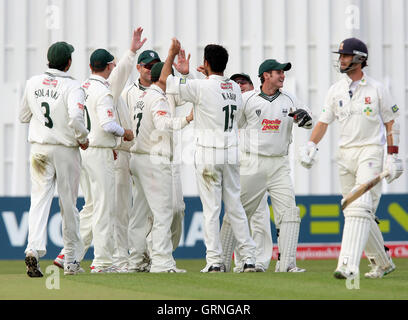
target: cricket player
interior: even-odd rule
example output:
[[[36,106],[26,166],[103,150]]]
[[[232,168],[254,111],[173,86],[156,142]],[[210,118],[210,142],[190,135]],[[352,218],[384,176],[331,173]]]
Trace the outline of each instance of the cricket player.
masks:
[[[129,258],[129,270],[133,272],[144,272],[149,270],[151,262],[150,255],[152,247],[151,234],[153,223],[153,216],[149,208],[147,226],[141,226],[136,215],[131,215],[129,219],[129,249],[130,253]],[[151,69],[157,63],[162,61],[156,51],[146,50],[139,55],[137,69],[140,75],[138,80],[133,83],[123,91],[122,96],[133,115],[137,130],[141,122],[141,107],[143,104],[143,98],[146,93],[146,89],[152,84],[151,77]],[[180,158],[178,152],[173,152],[172,164],[173,182],[173,220],[171,228],[172,234],[173,251],[178,247],[182,232],[182,222],[184,218],[185,202],[184,204],[181,180]],[[189,73],[189,58],[186,59],[184,50],[180,50],[178,57],[177,64],[175,64],[176,69],[186,78]],[[136,243],[141,232],[146,233],[147,239],[147,247],[145,250],[144,259],[140,262],[138,251],[134,248],[139,248],[141,245]],[[172,117],[176,112],[176,107],[185,103],[176,96],[172,95],[167,97]],[[178,150],[180,136],[179,138],[180,130],[173,132],[172,142],[173,144],[173,150]],[[136,193],[143,191],[134,188],[134,197],[137,197]],[[139,230],[140,226],[143,230]]]
[[[178,118],[173,117],[166,94],[166,76],[161,80],[160,73],[169,74],[172,70],[172,64],[180,49],[179,43],[173,41],[168,57],[165,63],[160,62],[155,64],[151,70],[152,85],[146,90],[138,106],[135,110],[133,127],[136,133],[135,145],[131,148],[132,152],[130,166],[136,190],[133,204],[134,228],[142,231],[146,225],[149,211],[153,213],[153,224],[151,232],[152,242],[150,272],[155,273],[161,272],[182,273],[187,271],[176,267],[176,263],[172,255],[173,248],[171,227],[173,219],[173,178],[171,161],[173,156],[172,143],[172,134],[174,130],[179,130],[185,127],[193,118],[192,111],[189,116]],[[137,266],[142,264],[146,247],[146,235],[142,232],[135,232],[134,247],[134,260]]]
[[[287,157],[289,146],[292,141],[292,130],[294,121],[299,127],[310,129],[313,125],[309,109],[303,105],[294,97],[282,89],[285,78],[285,71],[291,70],[291,63],[280,63],[273,59],[267,59],[260,66],[258,72],[261,82],[261,88],[243,94],[243,112],[239,123],[239,127],[243,133],[240,143],[241,154],[241,200],[249,221],[265,198],[266,191],[270,195],[275,218],[276,227],[278,231],[278,238],[279,258],[275,270],[277,272],[304,272],[305,270],[296,266],[296,255],[300,223],[299,207],[296,207],[294,189],[291,182],[289,161]],[[264,230],[264,235],[259,237],[257,244],[257,259],[256,264],[260,272],[268,268],[272,255],[272,247],[266,248],[263,239],[269,239]],[[269,210],[262,210],[260,221],[266,223],[270,230],[270,219]],[[234,271],[240,272],[242,268],[238,263]],[[226,223],[222,228],[229,227]],[[239,252],[236,258],[239,262]]]
[[[200,271],[205,272],[225,272],[222,255],[222,250],[219,233],[220,227],[219,218],[222,200],[229,215],[232,228],[238,243],[237,247],[241,255],[244,272],[255,272],[255,245],[249,233],[248,222],[240,200],[240,192],[237,119],[242,108],[242,98],[239,86],[223,75],[228,61],[228,51],[220,45],[210,44],[204,48],[204,65],[200,68],[205,71],[206,79],[185,79],[169,75],[167,82],[167,94],[178,94],[182,100],[193,103],[196,147],[195,160],[196,178],[201,201],[203,205],[204,227],[204,237],[206,248],[206,266]]]
[[[255,213],[249,218],[249,224],[251,235],[256,244],[256,261],[258,261],[255,266],[257,272],[265,272],[267,267],[272,257],[273,244],[270,225],[270,211],[267,199],[267,192],[264,197]],[[223,250],[223,257],[227,272],[230,272],[232,253],[235,247],[235,239],[233,235],[232,229],[229,225],[228,227],[221,228],[221,232],[220,236]],[[229,78],[240,85],[241,93],[254,90],[253,82],[248,74],[242,73],[236,73]],[[228,219],[223,221],[229,224]],[[237,271],[241,270],[241,268],[237,267]],[[235,252],[234,257],[238,254]],[[263,263],[259,263],[259,261],[263,261]]]
[[[35,76],[28,80],[22,100],[19,118],[22,123],[29,123],[29,133],[28,140],[31,144],[30,157],[30,168],[32,188],[31,195],[31,204],[29,212],[29,230],[25,261],[28,277],[43,277],[39,264],[39,258],[46,254],[47,222],[56,184],[59,196],[59,204],[61,209],[63,242],[65,247],[66,261],[64,275],[72,275],[78,273],[81,268],[76,260],[75,249],[80,241],[78,212],[76,206],[79,185],[80,165],[81,160],[78,146],[85,150],[89,146],[88,135],[84,120],[84,102],[85,96],[79,82],[67,74],[72,62],[71,54],[74,50],[73,46],[65,42],[57,42],[49,47],[47,55],[49,68],[45,73]]]
[[[367,65],[368,53],[367,46],[360,40],[356,38],[349,38],[340,43],[339,50],[333,53],[339,54],[339,68],[344,77],[330,87],[319,119],[306,146],[300,148],[301,164],[308,169],[314,164],[318,144],[324,136],[329,125],[336,119],[339,123],[340,135],[339,148],[337,155],[342,196],[346,195],[353,189],[373,178],[383,170],[384,145],[387,141],[387,153],[385,159],[385,169],[390,172],[385,181],[389,184],[403,173],[403,165],[401,160],[398,156],[399,134],[399,109],[384,85],[366,75],[362,69]],[[340,279],[357,277],[359,273],[359,268],[361,256],[364,251],[371,264],[371,270],[364,276],[368,278],[380,278],[394,270],[395,266],[391,258],[387,254],[383,239],[375,215],[381,196],[381,182],[353,202],[344,211],[345,220],[340,254],[334,276]]]
[[[87,151],[82,154],[84,170],[90,180],[90,190],[93,208],[89,216],[81,216],[81,230],[92,229],[92,238],[94,242],[94,257],[91,270],[92,273],[107,272],[117,272],[117,268],[112,268],[114,248],[114,222],[116,210],[115,205],[115,163],[117,155],[114,149],[118,146],[120,137],[124,141],[132,141],[134,137],[132,130],[122,127],[116,119],[120,115],[117,111],[118,99],[134,66],[136,51],[142,47],[147,38],[141,40],[143,29],[139,27],[133,33],[130,49],[119,62],[117,67],[113,56],[104,49],[98,49],[93,52],[90,58],[90,66],[93,74],[82,84],[86,94],[86,104],[89,117],[90,135],[90,146]],[[84,253],[89,243],[84,243]]]

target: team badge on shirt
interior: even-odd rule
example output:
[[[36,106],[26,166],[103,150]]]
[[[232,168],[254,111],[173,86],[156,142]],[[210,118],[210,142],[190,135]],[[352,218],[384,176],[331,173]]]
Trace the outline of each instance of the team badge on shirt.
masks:
[[[261,113],[261,110],[259,109],[258,108],[255,112],[258,117],[260,117]]]
[[[339,100],[339,107],[342,107],[343,105],[343,101],[341,100]]]
[[[371,97],[365,97],[365,104],[371,104]]]
[[[397,105],[392,106],[391,108],[394,114],[395,113],[399,110],[399,109]]]
[[[367,107],[362,111],[368,116],[371,114],[372,110],[370,107]]]
[[[286,117],[288,113],[288,110],[285,108],[283,108],[282,111],[283,116]]]
[[[279,119],[272,120],[264,119],[262,122],[262,131],[266,131],[276,133],[280,132],[279,131],[279,130],[281,122]]]

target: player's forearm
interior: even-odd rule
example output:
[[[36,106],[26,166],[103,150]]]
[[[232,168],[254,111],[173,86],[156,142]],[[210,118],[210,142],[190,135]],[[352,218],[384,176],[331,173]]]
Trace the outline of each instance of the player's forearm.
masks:
[[[399,138],[400,132],[399,125],[398,121],[391,120],[391,121],[384,124],[386,129],[387,151],[388,154],[391,154],[398,153]]]
[[[325,134],[327,130],[328,126],[328,124],[324,123],[319,121],[315,126],[313,130],[309,140],[317,144],[321,141]]]
[[[126,53],[118,63],[116,67],[113,70],[111,74],[108,79],[109,83],[110,83],[111,87],[112,94],[115,100],[119,97],[123,90],[132,71],[134,66],[136,54],[129,50]]]
[[[32,117],[32,113],[28,105],[28,104],[25,92],[24,95],[22,99],[19,114],[19,119],[21,123],[29,123]]]
[[[110,121],[110,122],[103,124],[102,127],[104,131],[112,134],[118,137],[122,137],[124,134],[125,133],[125,129],[120,126],[116,121]]]

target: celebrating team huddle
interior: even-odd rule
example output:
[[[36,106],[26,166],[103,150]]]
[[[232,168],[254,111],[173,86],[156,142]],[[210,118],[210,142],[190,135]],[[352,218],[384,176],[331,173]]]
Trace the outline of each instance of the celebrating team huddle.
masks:
[[[205,47],[203,64],[197,68],[198,74],[190,71],[189,60],[177,39],[173,39],[166,59],[162,62],[156,51],[148,50],[139,53],[147,38],[142,39],[143,28],[137,28],[133,33],[130,48],[119,62],[105,49],[96,49],[90,57],[91,76],[82,83],[69,76],[74,48],[65,42],[54,43],[47,52],[49,70],[28,80],[20,110],[20,122],[29,123],[30,169],[32,186],[28,241],[25,262],[29,277],[43,277],[38,260],[46,254],[46,226],[54,191],[57,186],[61,211],[64,248],[54,261],[68,276],[84,272],[80,264],[92,242],[95,250],[90,273],[170,272],[183,273],[187,271],[177,267],[173,252],[178,247],[182,232],[185,206],[181,181],[181,160],[176,150],[181,147],[180,130],[193,124],[195,146],[194,163],[197,186],[203,209],[206,264],[201,272],[230,272],[234,253],[234,272],[265,272],[270,266],[273,246],[267,197],[271,200],[277,232],[278,258],[274,272],[306,272],[295,263],[301,220],[290,175],[289,150],[294,125],[310,135],[310,141],[299,150],[300,164],[309,169],[317,158],[317,144],[323,137],[329,124],[337,119],[341,130],[338,161],[343,196],[386,169],[388,184],[403,173],[402,163],[398,156],[399,133],[398,108],[383,85],[368,77],[362,70],[367,63],[368,51],[364,43],[354,38],[343,40],[337,53],[343,78],[330,88],[318,122],[314,127],[311,110],[292,94],[283,90],[285,74],[293,65],[270,59],[261,62],[258,70],[261,86],[255,89],[248,74],[238,73],[230,77],[224,75],[229,57],[227,50],[220,45],[210,44]],[[334,274],[336,278],[349,278],[358,275],[361,256],[364,250],[372,266],[366,277],[380,278],[396,269],[388,254],[375,215],[381,194],[381,183],[348,206],[344,211],[345,221],[340,257]],[[176,108],[189,102],[193,106],[188,116],[176,117]],[[85,204],[79,213],[76,207],[79,185],[84,194]],[[139,79],[125,87],[136,64]],[[221,226],[219,221],[222,203],[226,211]],[[387,158],[383,169],[383,150],[387,141]]]

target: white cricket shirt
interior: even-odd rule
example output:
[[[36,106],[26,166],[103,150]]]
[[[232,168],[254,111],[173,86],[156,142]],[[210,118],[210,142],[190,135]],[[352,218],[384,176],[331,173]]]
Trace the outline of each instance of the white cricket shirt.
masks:
[[[239,121],[239,126],[241,133],[240,147],[241,151],[266,156],[283,156],[288,154],[289,145],[292,141],[293,118],[287,115],[299,108],[306,110],[311,115],[310,109],[299,102],[295,97],[282,90],[278,90],[274,95],[268,96],[259,89],[245,92],[242,96],[243,100],[243,110],[241,119]]]
[[[173,130],[178,130],[184,128],[188,123],[185,117],[175,118],[172,113],[168,99],[164,91],[158,86],[153,84],[145,90],[139,98],[138,102],[134,107],[132,119],[133,119],[133,129],[135,133],[135,143],[131,150],[134,153],[140,153],[163,156],[172,159],[172,140]]]
[[[78,142],[85,143],[87,138],[88,132],[85,127],[84,118],[84,91],[82,90],[78,81],[67,75],[67,73],[54,69],[49,69],[43,74],[34,76],[27,81],[25,91],[22,99],[19,116],[20,121],[25,123],[29,122],[29,130],[28,141],[32,143],[63,145],[70,147],[78,147]]]
[[[167,79],[167,93],[172,94],[178,94],[182,100],[193,103],[194,107],[194,128],[196,144],[203,147],[220,148],[228,148],[238,145],[238,139],[237,120],[240,116],[242,109],[242,97],[239,85],[225,76],[211,75],[206,79],[189,79],[181,78],[170,75]]]
[[[331,86],[327,94],[325,102],[319,120],[321,122],[329,124],[337,119],[340,126],[340,147],[358,147],[368,145],[384,145],[386,141],[384,123],[394,120],[399,116],[399,109],[392,98],[388,90],[379,82],[371,78],[365,74],[354,91],[351,98],[349,93],[352,80],[346,75],[340,80]]]

